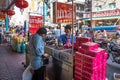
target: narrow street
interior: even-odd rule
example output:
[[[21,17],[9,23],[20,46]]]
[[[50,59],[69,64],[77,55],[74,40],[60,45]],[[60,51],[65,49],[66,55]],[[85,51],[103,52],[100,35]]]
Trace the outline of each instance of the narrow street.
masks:
[[[10,48],[11,47],[6,44],[2,45],[0,45],[0,80],[22,80],[22,74],[25,68],[23,67],[22,62],[26,61],[25,60],[25,55],[24,55],[20,53],[13,52]]]

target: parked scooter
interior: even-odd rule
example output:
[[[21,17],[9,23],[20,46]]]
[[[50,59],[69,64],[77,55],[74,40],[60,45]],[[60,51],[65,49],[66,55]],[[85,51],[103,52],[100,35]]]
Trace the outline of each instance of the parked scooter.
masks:
[[[116,40],[115,39],[111,41],[112,42],[107,43],[107,49],[106,49],[110,56],[111,54],[112,56],[112,61],[117,63],[120,64],[120,45],[116,43]]]

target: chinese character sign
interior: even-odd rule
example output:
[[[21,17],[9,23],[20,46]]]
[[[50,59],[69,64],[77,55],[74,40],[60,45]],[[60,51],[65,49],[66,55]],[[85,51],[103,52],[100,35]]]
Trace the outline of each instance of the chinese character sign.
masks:
[[[29,19],[30,28],[29,29],[32,34],[35,34],[38,29],[43,26],[43,17],[41,16],[34,16],[30,15],[30,21]]]
[[[67,23],[72,22],[72,6],[71,4],[68,4],[57,2],[52,5],[54,5],[53,8],[55,11],[53,14],[53,20],[54,18],[53,22],[56,23]],[[76,6],[74,6],[74,20],[73,21],[76,22]]]
[[[34,16],[30,15],[30,20],[29,24],[30,22],[30,27],[34,27],[35,28],[44,26],[43,25],[43,17],[41,16]]]

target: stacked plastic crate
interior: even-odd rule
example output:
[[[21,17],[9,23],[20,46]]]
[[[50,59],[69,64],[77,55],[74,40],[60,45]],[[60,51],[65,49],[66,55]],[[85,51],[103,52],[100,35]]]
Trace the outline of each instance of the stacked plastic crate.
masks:
[[[107,54],[105,50],[101,48],[99,48],[99,44],[92,42],[91,41],[89,38],[76,38],[78,39],[76,43],[76,44],[80,45],[78,46],[78,50],[75,54],[75,69],[74,76],[74,80],[105,80],[106,76],[106,64]]]

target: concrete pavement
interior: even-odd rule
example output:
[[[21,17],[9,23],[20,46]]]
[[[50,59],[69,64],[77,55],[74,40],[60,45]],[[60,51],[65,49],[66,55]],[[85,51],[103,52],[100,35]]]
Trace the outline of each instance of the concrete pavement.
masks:
[[[21,63],[25,61],[25,55],[14,52],[12,52],[10,46],[9,48],[7,44],[3,44],[5,45],[0,45],[0,80],[22,80],[22,74],[24,70],[25,69]]]

